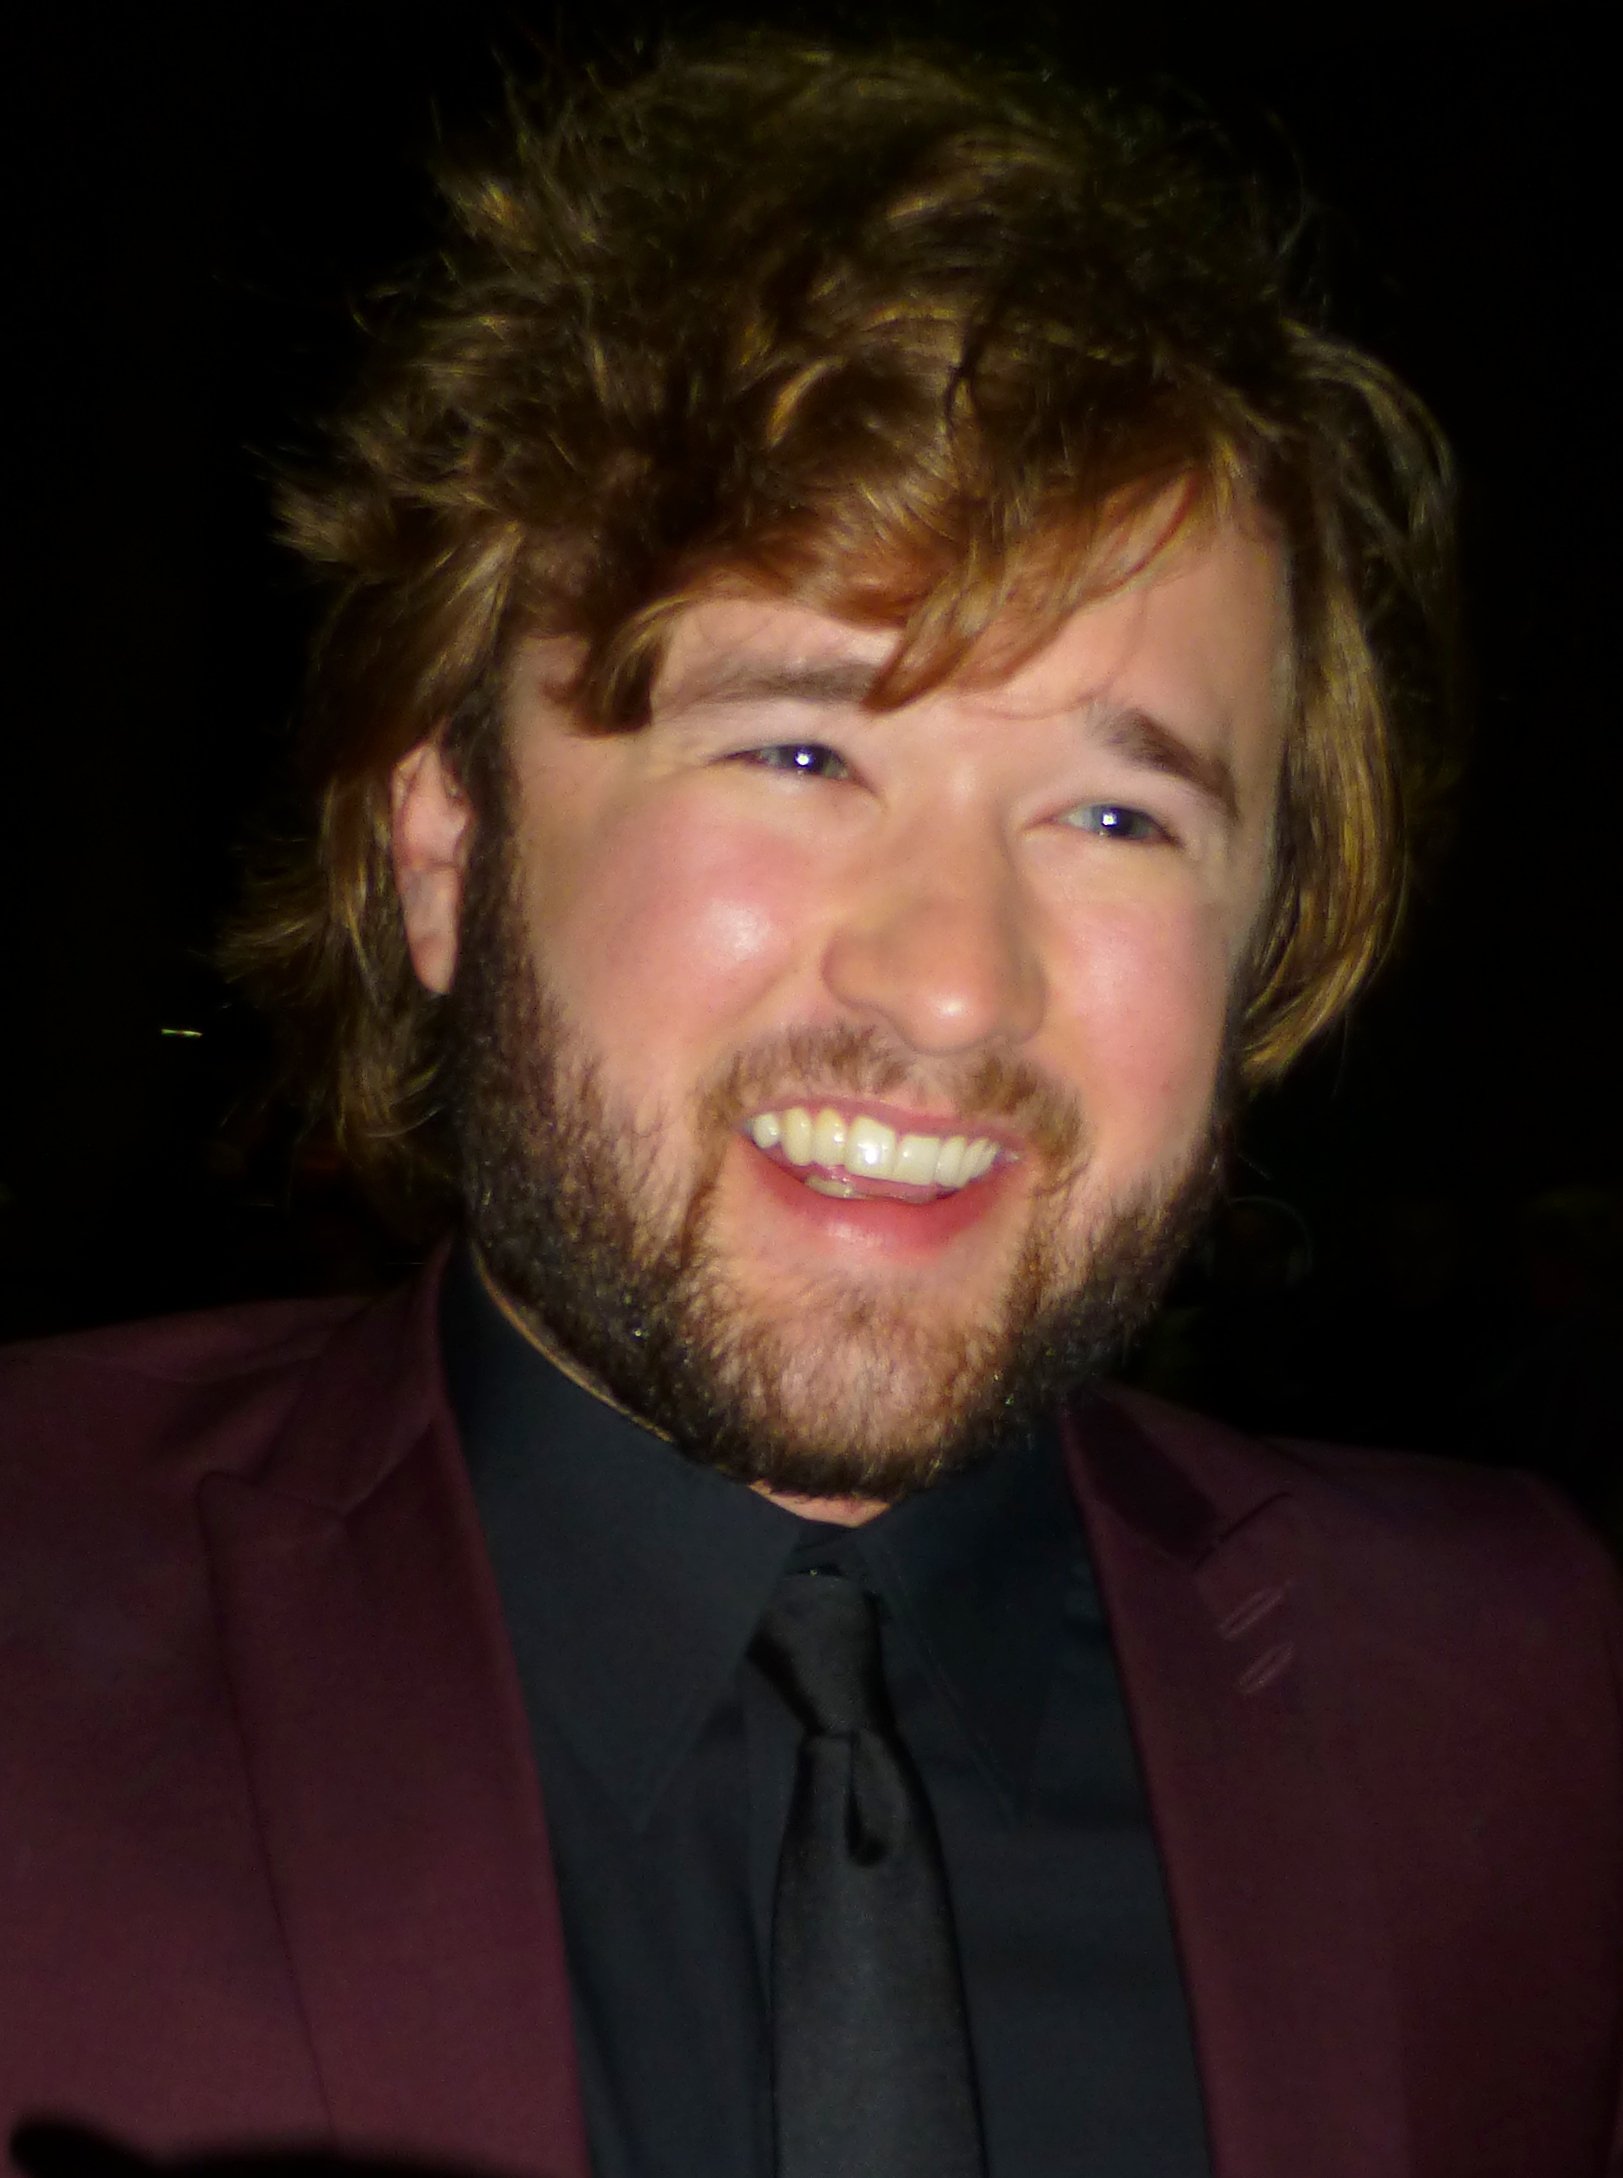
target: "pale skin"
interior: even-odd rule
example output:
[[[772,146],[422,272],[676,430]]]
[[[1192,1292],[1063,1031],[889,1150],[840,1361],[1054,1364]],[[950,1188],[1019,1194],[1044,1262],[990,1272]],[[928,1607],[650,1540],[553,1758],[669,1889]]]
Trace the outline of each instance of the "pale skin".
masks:
[[[1235,978],[1266,894],[1283,729],[1279,691],[1287,631],[1280,554],[1260,523],[1229,522],[1176,539],[1133,584],[1075,614],[1047,646],[1000,680],[960,679],[888,714],[862,707],[862,678],[886,657],[891,639],[779,599],[722,595],[691,608],[676,628],[644,731],[582,734],[555,697],[558,659],[539,644],[520,651],[508,695],[521,896],[533,956],[622,1106],[651,1132],[674,1185],[697,1163],[700,1092],[740,1052],[796,1029],[859,1025],[906,1064],[906,1084],[872,1111],[898,1131],[974,1131],[956,1099],[977,1059],[1015,1056],[1074,1098],[1087,1124],[1088,1157],[1069,1183],[1064,1217],[1084,1237],[1116,1202],[1179,1170],[1203,1136],[1212,1106]],[[712,1235],[756,1315],[815,1336],[808,1293],[838,1291],[929,1311],[945,1337],[1005,1290],[1044,1175],[1039,1154],[1004,1127],[998,1167],[951,1198],[919,1206],[881,1182],[846,1200],[819,1193],[761,1153],[742,1114],[721,1166]],[[454,773],[431,741],[405,757],[394,774],[394,863],[413,963],[425,986],[443,993],[454,978],[471,812]],[[856,1524],[881,1508],[865,1500],[778,1499],[798,1512]],[[827,1083],[784,1080],[754,1111],[827,1102]],[[840,1097],[848,1121],[868,1107]]]

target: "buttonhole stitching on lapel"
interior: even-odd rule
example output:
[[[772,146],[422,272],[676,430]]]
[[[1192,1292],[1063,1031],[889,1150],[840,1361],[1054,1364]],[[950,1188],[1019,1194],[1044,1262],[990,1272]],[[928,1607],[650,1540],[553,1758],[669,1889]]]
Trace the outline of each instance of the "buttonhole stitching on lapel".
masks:
[[[1258,1589],[1238,1604],[1219,1621],[1219,1629],[1224,1639],[1233,1640],[1239,1638],[1285,1601],[1287,1589],[1285,1584]]]
[[[1276,1681],[1288,1667],[1294,1655],[1294,1643],[1285,1641],[1273,1645],[1256,1658],[1240,1675],[1236,1685],[1243,1695],[1255,1695]]]

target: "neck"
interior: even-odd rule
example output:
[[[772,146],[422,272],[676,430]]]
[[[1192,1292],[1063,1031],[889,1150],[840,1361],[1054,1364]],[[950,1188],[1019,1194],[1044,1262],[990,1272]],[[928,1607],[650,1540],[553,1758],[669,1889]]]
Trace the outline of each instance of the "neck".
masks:
[[[792,1495],[758,1483],[750,1486],[769,1502],[808,1521],[851,1527],[863,1526],[886,1509],[884,1502],[854,1497],[821,1498]]]

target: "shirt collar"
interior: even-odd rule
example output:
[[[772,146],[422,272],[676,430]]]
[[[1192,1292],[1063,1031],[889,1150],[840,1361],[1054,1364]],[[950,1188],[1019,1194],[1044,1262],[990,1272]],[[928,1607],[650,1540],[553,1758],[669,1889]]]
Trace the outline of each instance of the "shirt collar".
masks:
[[[807,1547],[868,1585],[903,1632],[1002,1798],[1017,1801],[1028,1781],[1074,1581],[1087,1575],[1081,1533],[1055,1432],[905,1500],[859,1530],[816,1529],[737,1482],[704,1467],[564,1375],[493,1304],[466,1249],[448,1269],[441,1314],[447,1376],[513,1645],[532,1696],[634,1822],[646,1821],[664,1784],[731,1687],[778,1580]]]

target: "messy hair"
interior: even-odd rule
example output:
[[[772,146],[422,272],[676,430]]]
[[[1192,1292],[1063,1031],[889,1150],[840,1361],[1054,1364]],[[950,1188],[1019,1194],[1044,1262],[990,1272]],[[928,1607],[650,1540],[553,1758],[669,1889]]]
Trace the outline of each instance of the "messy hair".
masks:
[[[287,1022],[299,1072],[354,1159],[432,1196],[443,1182],[436,1122],[444,1057],[442,1005],[413,978],[387,853],[390,770],[405,752],[436,736],[468,778],[500,728],[502,689],[516,643],[534,634],[571,637],[572,701],[584,731],[623,732],[644,725],[668,633],[688,602],[741,583],[895,635],[869,702],[889,709],[975,668],[995,625],[1034,650],[1073,611],[1143,566],[1145,528],[1259,513],[1282,542],[1291,606],[1287,731],[1271,890],[1235,1000],[1241,1074],[1266,1080],[1341,1012],[1381,954],[1403,893],[1406,787],[1436,708],[1435,631],[1449,569],[1447,456],[1424,408],[1379,362],[1327,332],[1295,287],[1283,222],[1192,124],[938,53],[840,51],[759,35],[664,58],[616,89],[581,88],[543,117],[515,95],[496,151],[446,176],[442,246],[382,314],[362,395],[334,429],[329,460],[284,489],[285,532],[328,593],[305,709],[305,749],[320,818],[307,851],[262,884],[233,944],[235,959]]]

